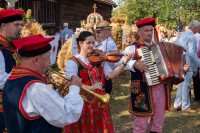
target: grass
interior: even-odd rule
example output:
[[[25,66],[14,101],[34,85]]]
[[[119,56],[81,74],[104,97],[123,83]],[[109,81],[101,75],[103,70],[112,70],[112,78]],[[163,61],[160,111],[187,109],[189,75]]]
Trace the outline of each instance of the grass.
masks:
[[[114,80],[114,84],[112,93],[111,94],[111,98],[110,102],[111,108],[111,112],[115,130],[116,133],[132,133],[132,126],[135,117],[128,112],[128,107],[130,98],[129,95],[129,90],[130,78],[129,72],[124,72]],[[198,103],[191,101],[191,106],[199,111],[198,113],[194,113],[192,114],[179,112],[173,111],[173,107],[172,105],[171,107],[172,111],[168,112],[167,111],[165,117],[166,115],[163,131],[163,133],[200,133],[200,103]],[[177,86],[174,86],[174,87],[171,93],[172,95],[171,101],[173,106],[174,99],[177,90]],[[192,97],[194,97],[193,95],[192,93]]]

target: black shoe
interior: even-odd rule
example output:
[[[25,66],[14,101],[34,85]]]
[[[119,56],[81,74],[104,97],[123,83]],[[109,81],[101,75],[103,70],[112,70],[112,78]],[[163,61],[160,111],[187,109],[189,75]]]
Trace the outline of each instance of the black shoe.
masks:
[[[181,107],[180,107],[175,108],[174,106],[174,111],[181,111]]]
[[[193,101],[195,102],[199,102],[200,104],[200,99],[198,99],[194,98]]]

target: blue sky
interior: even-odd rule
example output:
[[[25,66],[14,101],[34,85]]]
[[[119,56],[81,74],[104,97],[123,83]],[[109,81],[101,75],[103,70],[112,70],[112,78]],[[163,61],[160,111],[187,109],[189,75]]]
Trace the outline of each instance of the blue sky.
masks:
[[[111,0],[114,2],[118,5],[118,1],[120,0]],[[116,8],[113,8],[114,11]]]
[[[117,4],[118,4],[118,0],[111,0],[113,1]]]

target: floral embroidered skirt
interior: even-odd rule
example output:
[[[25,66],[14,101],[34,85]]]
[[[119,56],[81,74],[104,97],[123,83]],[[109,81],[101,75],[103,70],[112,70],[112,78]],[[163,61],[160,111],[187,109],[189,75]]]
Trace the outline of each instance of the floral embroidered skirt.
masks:
[[[84,102],[84,105],[82,113],[80,118],[78,122],[65,126],[63,130],[63,133],[114,133],[114,130],[112,121],[110,113],[110,105],[108,104],[104,107],[103,108],[99,107],[98,101],[96,99],[93,104],[86,102]]]

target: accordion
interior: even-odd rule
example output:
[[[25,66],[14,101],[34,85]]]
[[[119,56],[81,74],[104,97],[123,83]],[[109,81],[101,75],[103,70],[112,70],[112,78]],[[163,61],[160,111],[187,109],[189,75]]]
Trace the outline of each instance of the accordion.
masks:
[[[185,63],[184,54],[183,56],[184,50],[184,48],[175,44],[171,43],[161,42],[160,43],[153,45],[152,45],[149,47],[145,47],[138,49],[137,48],[138,54],[142,56],[142,60],[146,63],[148,67],[148,71],[144,73],[145,75],[148,86],[151,86],[159,84],[166,81],[170,82],[173,84],[178,84],[184,80],[183,77],[183,66]]]

